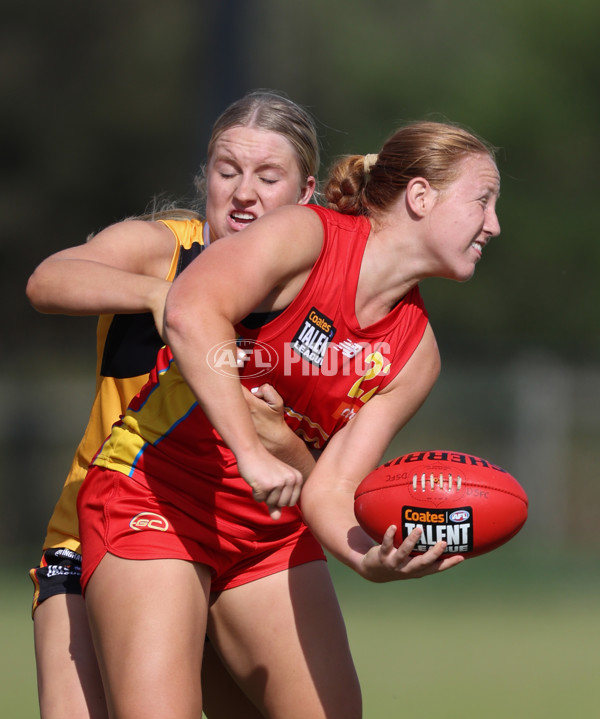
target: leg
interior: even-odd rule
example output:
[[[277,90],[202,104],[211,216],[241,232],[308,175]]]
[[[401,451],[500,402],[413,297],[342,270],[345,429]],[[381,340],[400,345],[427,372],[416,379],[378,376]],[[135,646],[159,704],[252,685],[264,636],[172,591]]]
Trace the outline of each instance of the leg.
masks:
[[[186,561],[169,559],[143,560],[127,560],[108,554],[103,558],[89,581],[86,593],[86,602],[92,633],[106,692],[110,716],[116,719],[163,719],[170,716],[180,719],[199,719],[202,709],[200,676],[206,624],[210,573],[206,567]]]
[[[202,688],[204,713],[208,719],[264,719],[264,715],[256,708],[246,696],[227,670],[211,643],[205,643],[202,667]]]
[[[360,689],[349,648],[345,627],[326,564],[322,561],[315,561],[221,592],[212,605],[209,620],[209,636],[243,689],[269,719],[358,719],[363,715]]]
[[[103,687],[90,632],[85,604],[81,595],[69,594],[53,595],[38,606],[34,614],[34,634],[41,719],[63,719],[67,716],[71,719],[104,719],[108,717]],[[220,658],[209,643],[205,647],[202,668],[202,688],[204,700],[204,712],[209,719],[231,719],[239,717],[246,719],[263,719],[262,715],[246,697],[223,665]]]
[[[104,719],[108,716],[103,688],[91,638],[84,601],[80,594],[58,594],[50,597],[37,607],[34,613],[34,635],[40,709],[41,719],[64,719],[67,715],[71,719]]]

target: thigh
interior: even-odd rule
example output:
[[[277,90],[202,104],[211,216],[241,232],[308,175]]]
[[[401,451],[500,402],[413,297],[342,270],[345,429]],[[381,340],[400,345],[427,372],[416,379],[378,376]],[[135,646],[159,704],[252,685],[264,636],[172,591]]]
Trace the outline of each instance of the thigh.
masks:
[[[93,573],[86,590],[86,605],[111,715],[120,719],[150,719],[174,715],[181,719],[197,719],[201,713],[202,700],[200,685],[201,665],[205,634],[210,573],[206,567],[182,560],[167,559],[145,560],[126,560],[107,553]]]
[[[220,593],[211,606],[208,631],[211,640],[244,690],[270,719],[357,719],[362,716],[360,688],[351,656],[344,623],[325,561],[315,561],[295,567]]]
[[[84,600],[80,594],[58,594],[48,598],[38,606],[34,614],[34,636],[40,712],[42,719],[106,719],[107,713],[103,687],[91,638]]]
[[[260,712],[243,692],[224,665],[220,656],[209,641],[205,644],[202,665],[202,679],[203,711],[208,719],[264,719],[264,715]]]

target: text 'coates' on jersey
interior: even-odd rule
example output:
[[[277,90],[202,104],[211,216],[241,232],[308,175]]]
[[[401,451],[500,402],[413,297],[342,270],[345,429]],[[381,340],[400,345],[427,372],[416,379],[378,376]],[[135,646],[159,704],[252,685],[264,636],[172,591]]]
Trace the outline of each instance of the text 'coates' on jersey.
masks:
[[[312,307],[293,339],[290,347],[303,358],[312,364],[320,367],[323,363],[323,361],[328,344],[335,334],[336,330],[333,326],[333,321],[320,312],[314,307]]]

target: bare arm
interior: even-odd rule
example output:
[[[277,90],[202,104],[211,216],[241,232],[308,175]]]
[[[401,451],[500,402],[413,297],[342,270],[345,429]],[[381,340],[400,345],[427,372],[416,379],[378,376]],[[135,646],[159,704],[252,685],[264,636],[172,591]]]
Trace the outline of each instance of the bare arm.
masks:
[[[321,456],[303,489],[301,505],[305,520],[324,547],[338,559],[369,580],[379,582],[424,576],[453,566],[462,560],[456,557],[441,559],[445,544],[440,543],[420,557],[408,557],[420,535],[415,531],[397,550],[392,545],[395,530],[388,531],[381,545],[377,545],[358,525],[353,510],[355,488],[363,478],[378,465],[393,436],[408,422],[428,395],[439,373],[439,355],[432,331],[429,326],[419,346],[409,361],[387,390],[373,397],[347,425],[333,437]]]
[[[252,488],[256,499],[267,503],[270,508],[292,505],[297,501],[301,486],[301,474],[271,455],[261,443],[253,424],[240,382],[219,372],[210,362],[210,350],[225,342],[231,342],[231,352],[235,352],[235,324],[255,309],[279,309],[288,305],[302,286],[320,252],[323,238],[323,228],[317,215],[306,207],[288,206],[274,211],[260,218],[238,235],[221,239],[198,257],[174,283],[167,297],[165,320],[166,336],[181,372],[215,428],[235,454],[241,474]]]
[[[27,296],[33,306],[40,312],[76,315],[88,315],[108,313],[134,313],[151,311],[162,323],[162,311],[169,284],[165,280],[176,245],[172,232],[162,223],[138,221],[126,221],[111,226],[100,232],[87,243],[63,250],[50,256],[39,265],[29,279],[26,290]]]

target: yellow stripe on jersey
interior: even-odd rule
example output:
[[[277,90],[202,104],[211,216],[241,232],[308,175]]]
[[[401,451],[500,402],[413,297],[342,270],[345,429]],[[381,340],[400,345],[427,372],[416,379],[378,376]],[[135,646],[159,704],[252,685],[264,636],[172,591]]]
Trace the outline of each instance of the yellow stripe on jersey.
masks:
[[[172,431],[197,405],[197,399],[181,375],[175,362],[171,361],[166,369],[160,370],[158,382],[149,392],[142,404],[136,409],[129,408],[119,424],[114,426],[111,434],[94,463],[112,469],[131,475],[148,443],[156,445]]]

